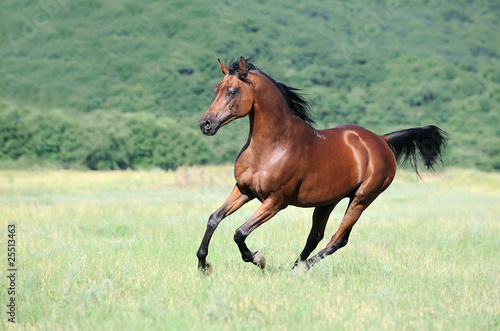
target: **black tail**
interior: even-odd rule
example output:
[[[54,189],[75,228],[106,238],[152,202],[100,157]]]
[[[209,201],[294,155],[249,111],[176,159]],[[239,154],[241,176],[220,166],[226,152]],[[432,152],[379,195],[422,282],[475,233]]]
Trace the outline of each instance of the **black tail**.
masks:
[[[385,135],[388,144],[394,153],[397,162],[402,161],[402,165],[409,161],[412,166],[415,170],[417,174],[419,174],[417,166],[417,148],[420,153],[421,158],[427,169],[434,169],[434,167],[438,161],[442,163],[441,156],[444,150],[447,140],[447,133],[435,126],[422,127],[424,128],[414,128],[393,132]]]

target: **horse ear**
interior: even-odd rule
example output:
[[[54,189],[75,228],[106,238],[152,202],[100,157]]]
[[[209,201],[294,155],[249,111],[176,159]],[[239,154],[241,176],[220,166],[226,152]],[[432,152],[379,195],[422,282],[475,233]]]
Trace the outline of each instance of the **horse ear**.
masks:
[[[224,75],[227,75],[229,71],[228,67],[222,63],[221,62],[219,58],[218,61],[218,62],[221,70]]]
[[[240,58],[239,67],[239,74],[242,76],[246,76],[247,72],[247,60],[242,57]]]

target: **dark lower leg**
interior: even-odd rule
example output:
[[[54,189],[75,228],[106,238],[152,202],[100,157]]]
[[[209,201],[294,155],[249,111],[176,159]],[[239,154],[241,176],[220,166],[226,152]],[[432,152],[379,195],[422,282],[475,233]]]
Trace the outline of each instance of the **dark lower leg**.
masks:
[[[306,267],[309,268],[313,265],[321,260],[327,256],[332,254],[339,249],[343,247],[347,244],[348,240],[352,227],[350,228],[348,232],[344,233],[342,237],[339,234],[339,239],[330,241],[330,242],[326,247],[311,258],[305,261]],[[338,233],[337,231],[336,236]]]
[[[343,247],[347,244],[349,236],[354,225],[359,218],[362,212],[367,206],[369,204],[363,204],[360,199],[354,198],[350,203],[348,207],[341,223],[338,229],[324,249],[319,252],[311,258],[303,262],[306,268],[310,268],[314,264],[318,262],[327,256],[332,254],[339,249]]]
[[[244,262],[251,262],[262,269],[265,269],[266,261],[263,255],[257,251],[255,252],[250,251],[245,242],[245,240],[248,235],[243,233],[238,229],[235,234],[234,238],[239,248]]]
[[[208,253],[208,249],[211,238],[219,223],[227,216],[234,212],[251,199],[251,197],[244,195],[239,191],[238,187],[235,186],[232,192],[224,204],[215,212],[211,215],[208,221],[206,230],[199,248],[196,254],[199,260],[198,264],[198,268],[206,271],[210,269],[210,264],[206,262],[206,257]]]
[[[298,264],[299,262],[304,261],[308,258],[311,253],[317,246],[324,236],[324,232],[330,215],[336,204],[336,203],[327,206],[315,208],[313,215],[313,223],[304,248],[299,257],[294,264],[294,269]]]
[[[247,233],[242,233],[244,232],[239,229],[235,231],[234,240],[235,241],[240,251],[242,258],[244,262],[252,262],[253,258],[253,254],[246,245],[245,240],[248,235]]]
[[[249,220],[236,230],[234,237],[234,239],[241,253],[243,261],[247,262],[251,262],[261,268],[265,268],[265,260],[261,253],[250,251],[245,242],[246,239],[251,232],[271,218],[280,210],[283,208],[280,200],[271,197],[264,201],[264,202]]]
[[[215,213],[210,216],[205,233],[199,248],[196,254],[199,260],[198,267],[202,269],[206,269],[210,267],[210,265],[206,263],[206,257],[208,254],[208,248],[210,240],[215,230],[222,219],[223,218],[219,217]]]

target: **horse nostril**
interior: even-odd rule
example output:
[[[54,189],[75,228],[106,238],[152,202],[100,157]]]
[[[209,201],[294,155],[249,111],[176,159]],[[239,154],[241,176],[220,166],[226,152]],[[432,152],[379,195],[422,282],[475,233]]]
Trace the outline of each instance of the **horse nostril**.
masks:
[[[199,124],[201,130],[204,135],[211,135],[215,134],[216,129],[217,125],[213,125],[212,121],[208,119],[202,119],[204,118],[200,119]]]
[[[203,129],[207,131],[211,128],[211,122],[209,120],[205,120],[207,121],[204,121],[203,125]]]

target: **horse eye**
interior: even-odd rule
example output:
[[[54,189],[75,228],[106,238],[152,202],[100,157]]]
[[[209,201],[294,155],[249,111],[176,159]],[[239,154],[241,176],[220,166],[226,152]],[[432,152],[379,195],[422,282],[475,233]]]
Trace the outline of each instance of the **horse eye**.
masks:
[[[227,95],[231,97],[234,97],[237,93],[238,90],[235,88],[229,88],[227,92]]]

